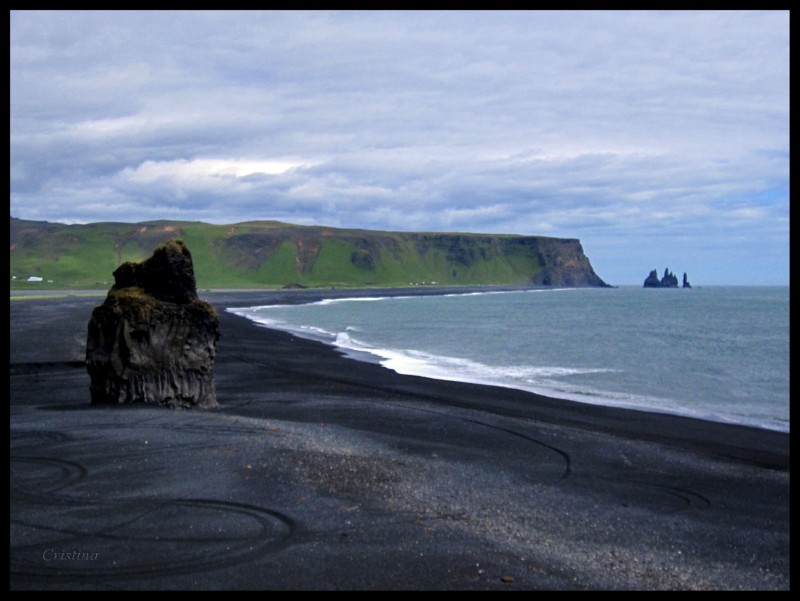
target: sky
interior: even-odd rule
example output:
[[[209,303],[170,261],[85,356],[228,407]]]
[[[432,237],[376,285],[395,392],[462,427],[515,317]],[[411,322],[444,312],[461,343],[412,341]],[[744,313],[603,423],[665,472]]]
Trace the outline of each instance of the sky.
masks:
[[[789,11],[552,11],[306,11],[288,12],[12,11],[10,15],[10,212],[12,217],[60,222],[183,220],[222,223],[273,219],[298,224],[400,231],[480,232],[578,238],[598,275],[613,285],[641,284],[652,269],[687,272],[693,285],[789,284]]]

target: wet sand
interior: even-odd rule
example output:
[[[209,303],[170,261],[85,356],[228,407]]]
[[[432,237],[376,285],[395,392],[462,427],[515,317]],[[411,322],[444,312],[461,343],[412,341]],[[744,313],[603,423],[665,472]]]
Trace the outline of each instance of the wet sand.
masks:
[[[153,407],[91,407],[83,358],[86,324],[100,297],[11,301],[10,437],[11,441],[10,579],[12,589],[789,589],[789,434],[657,414],[583,405],[513,390],[398,375],[375,364],[355,361],[324,345],[262,327],[223,311],[223,307],[305,301],[354,291],[230,292],[200,294],[220,309],[221,332],[215,372],[219,410],[175,411]]]

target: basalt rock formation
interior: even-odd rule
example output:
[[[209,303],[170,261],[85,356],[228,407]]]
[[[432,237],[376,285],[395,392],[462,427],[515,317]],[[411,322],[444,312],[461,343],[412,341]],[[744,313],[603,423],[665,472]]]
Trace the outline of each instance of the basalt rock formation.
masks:
[[[114,272],[115,284],[110,290],[104,303],[94,309],[88,325],[86,364],[91,380],[90,388],[92,404],[152,403],[177,408],[218,406],[213,378],[213,367],[219,333],[218,318],[214,307],[198,298],[191,253],[182,240],[169,240],[156,249],[150,258],[140,263],[125,262]]]
[[[683,278],[683,282],[682,287],[685,288],[690,288],[692,287],[689,282],[688,279],[687,273],[685,272],[684,271]]]
[[[667,268],[666,268],[663,277],[659,280],[656,269],[652,270],[646,279],[645,279],[643,287],[648,288],[678,288],[678,277]],[[684,287],[688,288],[692,287],[688,283],[686,272],[684,274]]]
[[[644,288],[656,288],[661,287],[661,282],[657,274],[657,270],[653,269],[650,273],[644,282]]]
[[[667,267],[661,281],[661,287],[667,287],[674,288],[678,287],[678,280],[674,273],[670,272]]]

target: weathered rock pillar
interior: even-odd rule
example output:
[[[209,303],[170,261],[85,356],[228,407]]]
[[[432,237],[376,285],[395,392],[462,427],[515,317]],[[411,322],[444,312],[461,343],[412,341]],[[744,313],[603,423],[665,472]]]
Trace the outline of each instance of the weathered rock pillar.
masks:
[[[213,378],[213,367],[219,333],[217,311],[208,303],[198,298],[191,254],[182,240],[169,240],[154,251],[152,257],[140,263],[125,262],[114,272],[115,282],[104,303],[94,309],[88,325],[86,364],[90,379],[91,404],[155,403],[176,408],[218,406]]]

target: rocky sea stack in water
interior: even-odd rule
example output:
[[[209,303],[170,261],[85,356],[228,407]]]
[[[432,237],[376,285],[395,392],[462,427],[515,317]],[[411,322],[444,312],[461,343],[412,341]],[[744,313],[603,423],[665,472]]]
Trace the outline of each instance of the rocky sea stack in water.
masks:
[[[150,258],[140,263],[125,262],[114,272],[115,282],[103,304],[95,308],[89,321],[86,354],[87,369],[91,379],[90,390],[92,404],[153,403],[178,408],[218,406],[213,378],[213,367],[219,333],[218,318],[214,307],[198,298],[191,253],[182,240],[169,240],[156,249]]]
[[[678,277],[667,268],[666,267],[663,278],[659,280],[656,269],[652,270],[644,282],[643,287],[648,288],[678,288]],[[684,273],[683,280],[683,288],[691,288],[688,282],[687,275],[688,274]]]

